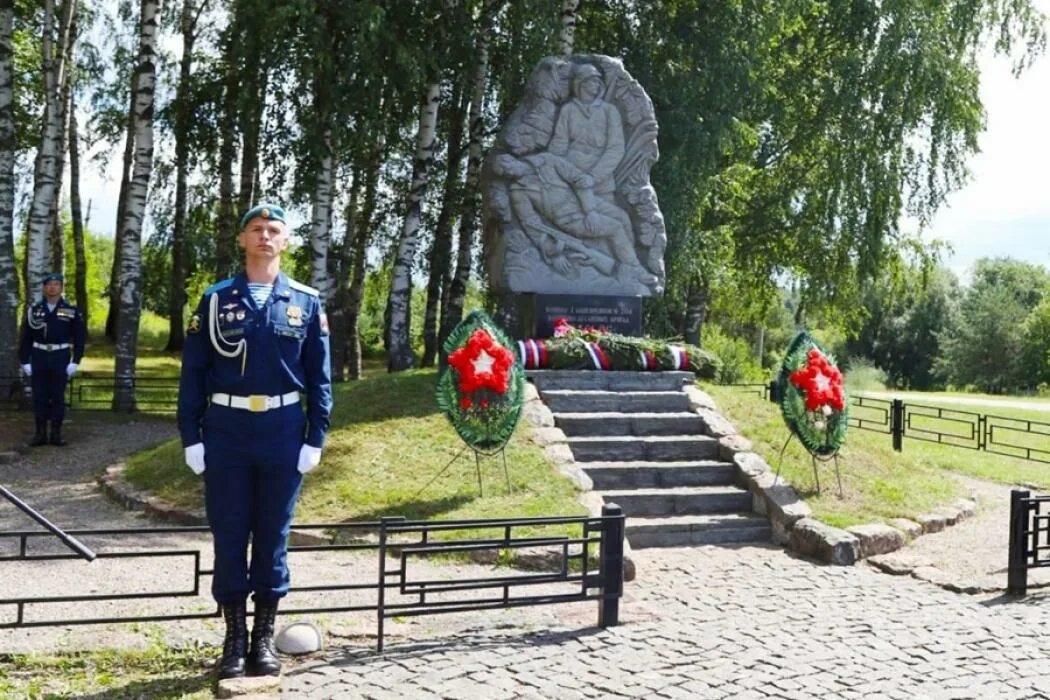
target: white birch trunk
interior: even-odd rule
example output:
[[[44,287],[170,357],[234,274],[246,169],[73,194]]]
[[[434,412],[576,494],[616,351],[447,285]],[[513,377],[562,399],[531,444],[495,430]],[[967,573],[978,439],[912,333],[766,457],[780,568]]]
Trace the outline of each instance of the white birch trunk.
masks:
[[[471,78],[471,101],[468,117],[468,159],[462,212],[459,222],[456,266],[449,285],[449,292],[444,295],[443,316],[438,347],[461,320],[472,263],[472,252],[475,232],[482,153],[483,111],[489,68],[489,46],[494,18],[506,4],[505,0],[498,0],[487,6],[480,20],[476,42],[476,55]]]
[[[414,362],[411,343],[410,308],[412,285],[412,268],[419,240],[422,201],[424,197],[434,156],[434,145],[440,89],[438,82],[428,83],[425,89],[416,143],[416,151],[413,168],[413,177],[392,275],[387,308],[387,331],[388,371],[400,371],[411,368]]]
[[[313,200],[310,243],[311,249],[311,262],[310,285],[319,290],[322,300],[330,301],[334,287],[328,265],[328,260],[331,244],[334,162],[331,133],[330,129],[325,129],[322,138],[322,151]]]
[[[115,349],[115,386],[112,408],[116,411],[133,411],[135,407],[134,378],[137,354],[137,339],[141,308],[141,238],[153,158],[153,127],[154,97],[157,57],[156,47],[159,24],[160,0],[141,0],[140,43],[136,70],[134,119],[135,137],[134,165],[126,205],[123,230],[120,234],[121,259],[119,288],[120,292],[120,309],[117,321],[117,341]]]
[[[18,280],[15,261],[13,233],[15,143],[13,101],[13,0],[0,0],[0,376],[16,377],[17,359],[16,354],[18,326],[17,322],[19,307]]]
[[[558,39],[557,52],[563,56],[568,56],[572,54],[574,50],[574,34],[578,16],[578,9],[580,4],[580,0],[563,0],[560,18],[561,22],[561,27]]]

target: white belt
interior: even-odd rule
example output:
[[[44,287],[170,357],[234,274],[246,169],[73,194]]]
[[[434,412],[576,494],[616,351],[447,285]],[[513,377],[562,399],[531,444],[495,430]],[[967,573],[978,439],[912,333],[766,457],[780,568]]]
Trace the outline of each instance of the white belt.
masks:
[[[300,401],[299,392],[293,391],[283,395],[271,396],[264,395],[232,396],[226,393],[215,393],[211,395],[211,403],[218,405],[255,412],[264,412],[284,406],[298,405]]]
[[[34,342],[33,343],[34,348],[46,351],[55,351],[67,349],[71,347],[71,343],[58,343],[50,344]]]

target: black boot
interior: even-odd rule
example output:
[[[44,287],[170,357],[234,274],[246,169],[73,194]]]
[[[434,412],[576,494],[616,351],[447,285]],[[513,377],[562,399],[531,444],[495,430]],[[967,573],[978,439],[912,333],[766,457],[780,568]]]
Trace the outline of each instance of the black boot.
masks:
[[[248,634],[246,622],[246,605],[244,601],[237,604],[222,607],[223,614],[226,624],[226,632],[224,640],[223,653],[217,665],[219,679],[243,677],[246,671],[246,659],[248,643]]]
[[[62,421],[52,421],[52,424],[50,436],[50,444],[54,446],[65,446],[67,443],[61,438],[61,431]]]
[[[275,618],[277,613],[278,601],[264,601],[256,600],[255,605],[253,627],[251,633],[251,647],[248,659],[249,672],[254,676],[275,676],[280,675],[281,663],[277,656],[274,641]]]
[[[37,418],[35,422],[35,433],[32,439],[30,440],[29,445],[33,447],[45,445],[48,443],[47,428],[47,423],[46,419]]]

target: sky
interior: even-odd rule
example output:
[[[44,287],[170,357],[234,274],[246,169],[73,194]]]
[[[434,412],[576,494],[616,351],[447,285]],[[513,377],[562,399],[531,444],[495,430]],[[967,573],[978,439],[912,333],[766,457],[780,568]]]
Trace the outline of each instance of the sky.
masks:
[[[964,278],[974,262],[983,257],[1010,257],[1050,267],[1050,108],[1050,55],[1039,56],[1034,65],[1015,80],[1008,60],[994,57],[988,52],[981,60],[981,95],[986,111],[986,130],[978,139],[981,151],[968,162],[972,177],[968,185],[950,195],[945,206],[940,209],[923,235],[924,240],[940,239],[949,243],[955,251],[943,260],[947,266]],[[1037,4],[1044,13],[1050,14],[1050,0],[1038,0]]]
[[[1034,65],[1017,78],[1012,75],[1010,62],[987,51],[981,56],[981,96],[986,112],[986,131],[978,138],[981,151],[968,162],[971,175],[968,185],[950,195],[921,236],[928,241],[936,239],[949,243],[952,252],[945,255],[942,262],[965,280],[974,263],[982,257],[1006,256],[1050,267],[1050,119],[1050,51],[1037,59]],[[82,174],[82,197],[85,208],[91,200],[90,224],[93,231],[112,236],[115,217],[121,149],[114,149],[104,173],[88,165]],[[1035,0],[1035,5],[1050,16],[1050,0]],[[902,222],[906,233],[916,233],[914,222]]]

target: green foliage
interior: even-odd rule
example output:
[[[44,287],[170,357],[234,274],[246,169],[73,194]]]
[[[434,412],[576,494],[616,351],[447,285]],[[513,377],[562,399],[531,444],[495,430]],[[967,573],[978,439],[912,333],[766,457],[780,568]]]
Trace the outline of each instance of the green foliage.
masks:
[[[766,374],[755,361],[754,353],[746,340],[727,335],[716,325],[706,324],[703,333],[703,348],[718,359],[718,368],[714,378],[720,383],[725,384],[766,381]]]
[[[845,382],[847,390],[851,393],[862,391],[878,391],[886,389],[887,381],[887,374],[868,359],[860,356],[853,356],[848,359],[848,368],[845,373]]]
[[[1031,361],[1033,350],[1025,346],[1026,320],[1031,312],[1039,306],[1050,287],[1050,275],[1040,266],[1008,259],[983,259],[976,264],[972,282],[964,295],[950,327],[942,338],[943,354],[937,359],[936,368],[948,382],[956,386],[973,385],[981,390],[998,393],[1037,383],[1043,365],[1031,367],[1025,365],[1026,360]],[[1041,325],[1036,318],[1028,328],[1032,339],[1037,339]]]

